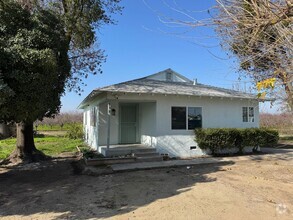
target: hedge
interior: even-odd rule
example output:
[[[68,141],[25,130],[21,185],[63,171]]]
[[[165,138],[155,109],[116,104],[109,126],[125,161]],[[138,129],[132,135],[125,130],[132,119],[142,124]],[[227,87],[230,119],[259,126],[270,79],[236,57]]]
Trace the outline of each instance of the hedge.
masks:
[[[246,147],[254,147],[254,148],[277,144],[279,139],[279,135],[277,131],[268,129],[260,128],[248,128],[244,129],[230,128],[210,128],[206,129],[195,129],[195,140],[200,148],[204,150],[210,150],[213,155],[220,153],[220,151],[224,150],[233,149],[238,149],[238,153],[243,153],[243,149]]]

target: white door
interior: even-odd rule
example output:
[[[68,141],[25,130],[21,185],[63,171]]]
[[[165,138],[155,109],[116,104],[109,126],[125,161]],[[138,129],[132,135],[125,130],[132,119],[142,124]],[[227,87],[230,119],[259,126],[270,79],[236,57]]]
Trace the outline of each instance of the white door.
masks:
[[[123,144],[137,143],[138,125],[138,109],[137,104],[121,104],[120,107],[120,143]]]

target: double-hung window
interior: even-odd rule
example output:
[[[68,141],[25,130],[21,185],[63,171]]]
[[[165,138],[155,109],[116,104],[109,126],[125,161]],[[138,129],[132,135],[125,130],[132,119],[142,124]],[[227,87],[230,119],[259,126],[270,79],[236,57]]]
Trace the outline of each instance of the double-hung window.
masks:
[[[242,118],[243,122],[254,122],[254,107],[242,107]]]
[[[172,130],[184,130],[189,129],[187,130],[192,130],[196,128],[201,128],[202,126],[202,108],[200,107],[172,107],[171,110],[171,118],[172,124],[171,126]]]

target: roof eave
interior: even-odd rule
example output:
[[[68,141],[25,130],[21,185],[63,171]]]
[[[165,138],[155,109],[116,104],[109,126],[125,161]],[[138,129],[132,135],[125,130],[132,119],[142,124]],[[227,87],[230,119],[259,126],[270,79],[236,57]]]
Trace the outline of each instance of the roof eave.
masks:
[[[194,94],[190,94],[166,93],[147,92],[137,92],[121,91],[103,90],[99,91],[102,92],[115,93],[132,94],[147,94],[160,95],[164,95],[171,96],[169,95],[180,96],[187,96],[202,97],[219,98],[236,99],[248,99],[259,100],[256,96],[254,97],[248,97],[242,96],[244,97],[238,96],[218,96],[208,95]],[[272,101],[270,100],[264,100],[267,101]]]

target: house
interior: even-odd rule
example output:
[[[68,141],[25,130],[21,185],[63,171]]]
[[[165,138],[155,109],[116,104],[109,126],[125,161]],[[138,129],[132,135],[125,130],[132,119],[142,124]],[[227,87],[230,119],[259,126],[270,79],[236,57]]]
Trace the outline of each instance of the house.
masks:
[[[113,147],[126,145],[131,148],[132,144],[140,144],[146,147],[155,148],[157,152],[177,157],[190,157],[205,154],[202,150],[198,148],[194,138],[194,129],[199,128],[238,128],[259,127],[259,101],[255,95],[240,92],[201,84],[187,78],[171,69],[166,70],[138,79],[96,89],[91,92],[79,105],[79,109],[83,109],[84,113],[84,122],[85,140],[87,144],[105,154]]]

